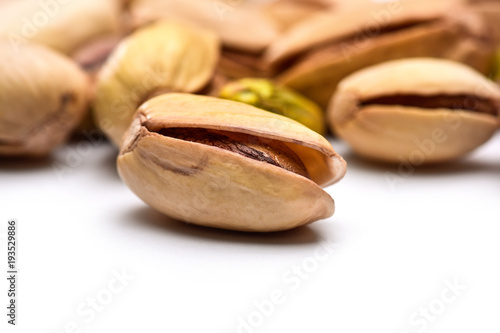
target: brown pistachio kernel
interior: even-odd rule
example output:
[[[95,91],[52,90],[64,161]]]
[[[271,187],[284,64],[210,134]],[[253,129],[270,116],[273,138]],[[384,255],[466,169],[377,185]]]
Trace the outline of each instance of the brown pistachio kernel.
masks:
[[[310,179],[310,177],[303,163],[297,155],[291,149],[281,142],[270,140],[250,135],[223,131],[189,128],[167,128],[159,131],[159,134],[177,139],[204,144],[233,152],[254,160],[268,163],[298,174]]]
[[[447,95],[431,95],[427,96],[417,95],[409,95],[397,94],[399,95],[375,97],[367,100],[360,101],[360,106],[365,107],[371,105],[398,105],[410,107],[415,107],[423,109],[437,109],[444,108],[454,110],[462,110],[487,114],[496,116],[500,107],[499,102],[493,99],[489,99],[471,95],[461,95],[461,94],[453,96]]]

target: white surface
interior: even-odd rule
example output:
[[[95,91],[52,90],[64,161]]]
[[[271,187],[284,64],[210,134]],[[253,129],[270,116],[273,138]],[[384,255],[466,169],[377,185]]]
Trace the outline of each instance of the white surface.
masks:
[[[450,166],[426,168],[404,178],[394,187],[386,180],[387,172],[398,173],[396,168],[367,164],[348,153],[346,147],[338,142],[333,144],[350,164],[345,179],[327,190],[336,199],[337,211],[332,218],[289,232],[261,235],[212,230],[171,221],[149,208],[133,195],[118,178],[114,164],[115,150],[106,144],[94,145],[77,155],[77,144],[58,150],[54,161],[72,164],[61,178],[55,174],[52,160],[28,168],[2,161],[0,169],[0,220],[3,234],[8,218],[17,218],[19,225],[19,324],[14,328],[7,326],[4,305],[7,301],[5,278],[0,284],[1,332],[60,333],[74,321],[79,325],[77,332],[239,332],[349,332],[500,332],[500,292],[500,217],[500,140],[498,136],[465,160]],[[117,288],[112,271],[124,269],[135,278],[92,318],[85,304],[88,297],[109,296],[108,283]],[[258,315],[255,303],[271,299],[271,294],[282,292],[282,296],[272,312]],[[429,306],[441,313],[425,323],[416,311]],[[467,286],[456,296],[446,289],[449,282]],[[301,278],[291,270],[303,266],[311,272]],[[5,242],[3,238],[0,254],[4,273],[6,257]],[[249,322],[255,326],[240,327],[242,320]],[[330,254],[320,245],[326,243],[331,248]]]

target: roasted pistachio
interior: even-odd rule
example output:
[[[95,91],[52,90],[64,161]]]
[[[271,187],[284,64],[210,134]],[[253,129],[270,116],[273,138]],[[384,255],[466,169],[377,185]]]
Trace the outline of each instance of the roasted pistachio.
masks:
[[[356,153],[370,159],[394,163],[406,162],[418,165],[429,163],[445,162],[462,156],[487,141],[494,133],[498,125],[500,106],[500,88],[491,81],[467,66],[450,61],[426,58],[415,58],[388,62],[362,70],[346,78],[340,83],[337,91],[332,100],[328,113],[329,119],[336,133],[348,143]]]
[[[153,208],[171,217],[200,225],[234,230],[263,232],[289,229],[331,216],[334,212],[334,200],[319,186],[327,186],[340,180],[344,175],[346,166],[344,161],[324,138],[315,132],[292,120],[242,103],[210,97],[185,94],[164,94],[148,101],[140,107],[124,139],[118,161],[119,174],[132,191]]]
[[[41,45],[23,44],[14,48],[9,41],[0,39],[0,96],[0,155],[7,156],[39,156],[48,154],[54,147],[64,141],[71,131],[84,116],[88,102],[88,80],[86,76],[74,62],[62,55]]]
[[[295,120],[315,131],[321,134],[325,134],[325,125],[322,110],[313,102],[290,89],[278,85],[267,79],[257,79],[247,78],[229,83],[222,88],[219,97],[249,104],[259,108],[279,114]]]
[[[493,42],[481,17],[467,9],[462,8],[453,1],[420,0],[369,5],[357,10],[318,14],[300,23],[272,44],[266,52],[265,60],[273,66],[284,69],[277,81],[302,93],[320,104],[325,106],[342,78],[362,68],[385,61],[409,57],[433,57],[444,58],[466,63],[482,72],[487,73],[493,52]]]
[[[120,29],[120,11],[118,1],[114,0],[107,1],[95,0],[50,1],[42,3],[38,1],[26,0],[2,0],[0,4],[0,36],[7,39],[16,47],[29,41],[38,43],[48,46],[68,55],[73,53],[99,38],[118,33]]]
[[[132,117],[138,106],[150,98],[158,94],[171,91],[188,92],[196,92],[205,87],[212,77],[218,57],[219,45],[217,37],[211,32],[182,23],[171,21],[159,21],[138,30],[125,39],[112,54],[101,71],[98,79],[94,111],[96,121],[99,126],[117,146],[123,134],[130,124]]]

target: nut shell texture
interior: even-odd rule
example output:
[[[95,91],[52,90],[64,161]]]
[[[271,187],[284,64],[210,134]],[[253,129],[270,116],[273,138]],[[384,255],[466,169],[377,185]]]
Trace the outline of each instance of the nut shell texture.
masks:
[[[273,20],[267,15],[254,6],[241,1],[235,6],[229,6],[225,3],[221,3],[210,0],[134,0],[131,5],[130,12],[135,25],[140,26],[146,23],[160,19],[179,19],[210,30],[217,34],[225,46],[245,52],[256,54],[261,52],[279,36],[279,32]]]
[[[96,122],[103,131],[118,145],[122,136],[130,124],[133,115],[140,104],[162,91],[195,92],[206,86],[213,74],[219,53],[219,42],[216,36],[211,32],[185,24],[172,21],[158,21],[139,30],[124,40],[112,54],[104,66],[98,78],[96,97],[94,105]]]
[[[48,46],[65,54],[69,54],[97,38],[115,33],[120,29],[120,11],[118,1],[86,0],[56,1],[8,0],[1,0],[0,5],[0,37],[5,37],[16,47],[27,42],[34,42]]]
[[[125,183],[143,200],[154,208],[171,217],[200,225],[234,230],[263,232],[289,229],[331,216],[334,211],[334,203],[330,196],[320,187],[335,183],[343,177],[346,168],[344,159],[337,155],[326,139],[293,120],[237,102],[187,94],[166,94],[155,98],[142,105],[122,144],[122,150],[118,158],[118,170]],[[254,160],[220,148],[160,135],[160,130],[169,128],[185,128],[219,130],[279,141],[287,146],[299,156],[310,174],[311,179],[264,162]]]
[[[33,44],[23,44],[14,49],[9,41],[0,39],[0,96],[0,155],[9,156],[36,156],[48,154],[55,146],[64,141],[85,114],[88,105],[89,85],[88,79],[81,69],[71,60],[48,48]]]

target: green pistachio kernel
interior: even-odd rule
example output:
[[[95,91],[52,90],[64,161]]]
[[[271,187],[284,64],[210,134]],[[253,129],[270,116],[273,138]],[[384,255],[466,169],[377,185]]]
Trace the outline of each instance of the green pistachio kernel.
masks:
[[[321,134],[325,134],[325,125],[323,113],[320,107],[310,100],[296,92],[288,88],[280,86],[273,82],[265,79],[245,78],[227,84],[221,89],[220,96],[222,98],[241,102],[278,114],[288,117],[297,121],[317,132]]]

